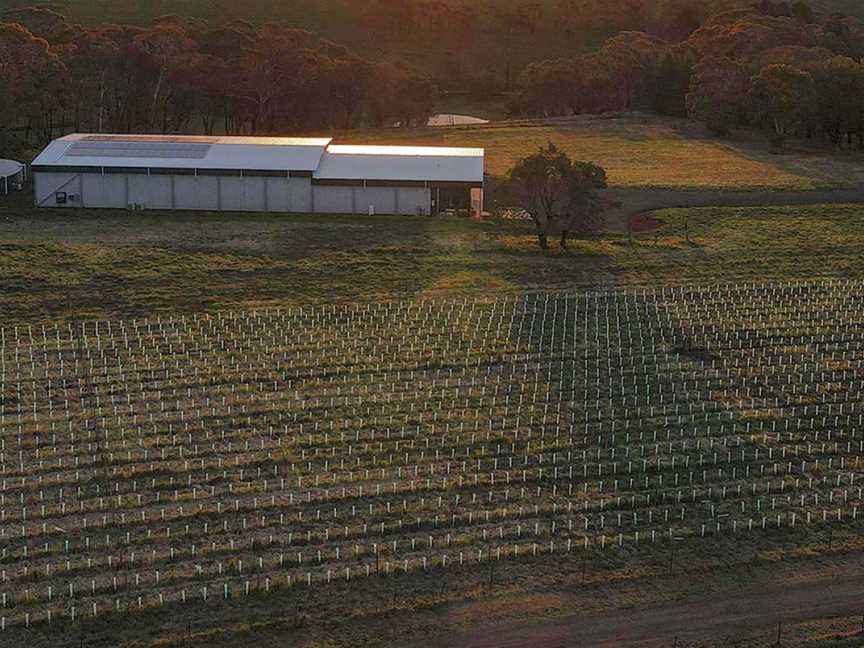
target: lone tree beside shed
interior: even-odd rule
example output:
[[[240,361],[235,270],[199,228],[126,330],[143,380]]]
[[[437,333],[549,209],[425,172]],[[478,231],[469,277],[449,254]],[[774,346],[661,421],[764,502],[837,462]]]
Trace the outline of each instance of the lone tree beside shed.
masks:
[[[489,193],[495,211],[521,211],[527,214],[535,225],[539,244],[542,249],[548,249],[549,235],[560,234],[561,247],[566,248],[569,235],[583,235],[598,229],[602,222],[604,203],[598,191],[607,187],[607,177],[604,169],[591,162],[574,161],[551,142],[536,153],[520,160],[509,172],[507,176],[491,184]]]

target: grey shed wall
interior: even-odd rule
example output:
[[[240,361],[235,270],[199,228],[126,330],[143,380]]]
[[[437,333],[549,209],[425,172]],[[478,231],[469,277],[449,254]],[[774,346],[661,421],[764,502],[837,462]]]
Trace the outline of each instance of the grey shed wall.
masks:
[[[125,209],[132,203],[143,205],[144,209],[225,211],[284,212],[310,212],[312,207],[311,178],[289,178],[198,175],[156,175],[113,173],[60,173],[38,170],[34,175],[35,205],[43,207],[72,207]],[[78,198],[63,204],[56,204],[55,194],[61,191]]]
[[[429,214],[431,210],[431,189],[422,187],[411,187],[314,185],[309,177],[282,177],[197,175],[148,175],[144,173],[82,173],[39,170],[33,173],[36,205],[42,207],[70,207],[126,209],[131,203],[143,205],[144,209],[227,211],[368,214],[371,207],[376,214]],[[65,204],[56,204],[55,193],[66,192],[68,199]]]
[[[377,186],[373,187],[353,186],[313,185],[314,207],[311,211],[318,213],[359,214],[368,214],[371,208],[375,214],[398,214],[402,215],[431,214],[431,189],[422,187],[397,187]]]

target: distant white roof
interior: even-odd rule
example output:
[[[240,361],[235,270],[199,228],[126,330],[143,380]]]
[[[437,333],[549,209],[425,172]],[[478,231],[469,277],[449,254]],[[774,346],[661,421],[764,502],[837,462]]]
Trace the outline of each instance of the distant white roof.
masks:
[[[327,138],[240,137],[222,136],[102,135],[73,134],[54,140],[33,161],[34,166],[70,165],[77,166],[170,168],[284,170],[313,171],[318,167],[323,152],[331,140]]]
[[[329,145],[315,174],[315,179],[433,181],[442,182],[482,182],[484,174],[484,149],[466,148],[396,146]]]
[[[5,178],[17,175],[23,168],[22,164],[13,160],[0,159],[0,178]]]
[[[484,174],[484,150],[475,148],[397,146],[332,145],[329,138],[140,135],[101,135],[73,134],[52,141],[33,161],[34,166],[142,167],[147,168],[234,169],[274,171],[290,170],[312,172],[315,179],[453,182],[482,182]]]

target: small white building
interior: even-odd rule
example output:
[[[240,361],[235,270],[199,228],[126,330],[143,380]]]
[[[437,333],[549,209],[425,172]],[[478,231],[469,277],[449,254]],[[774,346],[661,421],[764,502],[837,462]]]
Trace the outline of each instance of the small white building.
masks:
[[[73,134],[52,141],[32,163],[35,206],[48,207],[318,213],[435,215],[449,208],[482,212],[484,163],[484,149],[428,147],[332,145],[328,138],[308,138]]]
[[[0,159],[0,194],[4,195],[8,195],[11,191],[20,189],[23,185],[26,173],[26,167],[22,164],[14,160]]]

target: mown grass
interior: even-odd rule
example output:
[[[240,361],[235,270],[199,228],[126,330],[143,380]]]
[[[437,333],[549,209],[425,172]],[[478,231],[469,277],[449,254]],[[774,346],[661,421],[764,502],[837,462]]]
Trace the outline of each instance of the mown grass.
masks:
[[[486,149],[487,173],[505,174],[518,159],[533,152],[550,141],[577,159],[593,161],[606,168],[611,186],[633,188],[718,189],[743,190],[807,190],[859,184],[864,178],[860,170],[860,159],[832,152],[791,147],[788,154],[773,156],[763,138],[745,133],[729,140],[710,137],[691,121],[632,115],[577,119],[562,125],[498,125],[458,128],[436,128],[348,133],[340,137],[346,141],[376,143],[411,143],[432,145],[482,147]]]
[[[864,208],[853,205],[762,208],[708,208],[657,212],[664,225],[656,231],[634,236],[632,246],[625,233],[607,232],[593,238],[573,242],[569,250],[540,251],[529,223],[513,221],[430,218],[228,214],[34,210],[22,196],[0,204],[0,320],[5,324],[67,318],[134,317],[161,311],[180,312],[287,304],[368,301],[459,294],[477,295],[554,288],[642,286],[704,282],[860,277],[864,268]],[[690,243],[685,238],[684,221],[689,214]]]

